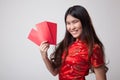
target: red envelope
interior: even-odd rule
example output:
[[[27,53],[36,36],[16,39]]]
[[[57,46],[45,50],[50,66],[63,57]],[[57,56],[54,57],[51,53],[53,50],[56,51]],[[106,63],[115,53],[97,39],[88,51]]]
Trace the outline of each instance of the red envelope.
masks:
[[[49,27],[50,33],[52,33],[51,36],[53,40],[54,41],[50,44],[55,44],[56,45],[57,32],[56,29],[57,31],[57,27],[56,26],[58,25],[50,22],[47,22]],[[50,27],[51,26],[53,27]]]
[[[48,41],[48,43],[55,45],[56,45],[57,31],[57,24],[52,22],[45,21],[37,24],[36,25],[37,30],[33,29],[31,31],[28,36],[28,40],[29,39],[33,42],[38,45],[40,45],[42,41]]]
[[[39,34],[37,33],[39,32],[34,29],[31,29],[31,33],[30,31],[28,38],[29,39],[38,45],[40,45],[40,40],[38,36]]]

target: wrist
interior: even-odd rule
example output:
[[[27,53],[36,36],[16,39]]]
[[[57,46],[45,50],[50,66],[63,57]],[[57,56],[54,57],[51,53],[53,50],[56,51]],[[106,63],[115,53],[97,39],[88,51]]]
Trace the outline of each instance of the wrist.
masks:
[[[47,53],[43,53],[41,54],[43,59],[49,58],[48,57]]]

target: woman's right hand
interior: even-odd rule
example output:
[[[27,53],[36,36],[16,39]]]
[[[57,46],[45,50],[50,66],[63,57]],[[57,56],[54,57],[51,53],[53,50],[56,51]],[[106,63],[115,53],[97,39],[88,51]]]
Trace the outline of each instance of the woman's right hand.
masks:
[[[53,67],[52,63],[51,65],[51,60],[49,60],[47,53],[47,52],[49,48],[49,43],[47,41],[43,41],[40,46],[40,52],[44,62],[47,68],[51,73],[51,74],[55,76],[56,75],[58,74],[58,69]]]
[[[40,52],[42,55],[42,57],[46,57],[47,56],[47,52],[49,48],[49,43],[47,41],[43,41],[40,45]]]

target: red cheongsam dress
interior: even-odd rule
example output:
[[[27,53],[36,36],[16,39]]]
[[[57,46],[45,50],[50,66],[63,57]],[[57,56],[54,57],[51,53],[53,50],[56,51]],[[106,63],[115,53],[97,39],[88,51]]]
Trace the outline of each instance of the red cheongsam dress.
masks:
[[[92,65],[94,67],[98,67],[104,64],[104,62],[101,50],[99,46],[98,45],[94,45],[93,54],[91,58],[91,64],[90,66],[90,63],[88,59],[88,48],[86,44],[86,43],[83,42],[79,40],[77,41],[75,41],[70,47],[69,45],[68,51],[68,55],[67,55],[65,60],[63,62],[60,69],[59,76],[59,80],[85,80],[85,76],[88,75],[90,67]],[[66,53],[64,52],[62,56],[62,59],[64,59]]]

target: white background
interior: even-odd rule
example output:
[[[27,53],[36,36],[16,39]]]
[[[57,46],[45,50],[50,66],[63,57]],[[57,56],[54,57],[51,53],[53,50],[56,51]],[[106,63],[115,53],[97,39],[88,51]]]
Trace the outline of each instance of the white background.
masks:
[[[58,80],[57,78],[59,77],[55,77],[50,74],[46,68],[44,64],[39,51],[39,47],[29,40],[27,38],[29,32],[30,32],[31,28],[35,27],[35,24],[42,21],[46,20],[56,22],[58,25],[57,42],[58,42],[63,38],[65,29],[64,18],[65,11],[71,6],[75,4],[78,4],[84,6],[88,11],[91,17],[97,34],[103,43],[105,47],[106,59],[108,63],[109,60],[108,68],[109,66],[109,71],[107,72],[107,76],[108,80],[119,80],[120,78],[120,69],[119,71],[120,65],[120,61],[119,63],[120,55],[120,8],[119,10],[120,5],[120,1],[118,0],[0,0],[0,80]],[[95,74],[89,74],[91,75],[87,76],[87,80],[95,80],[94,75]],[[52,52],[53,48],[50,48],[49,53]]]

